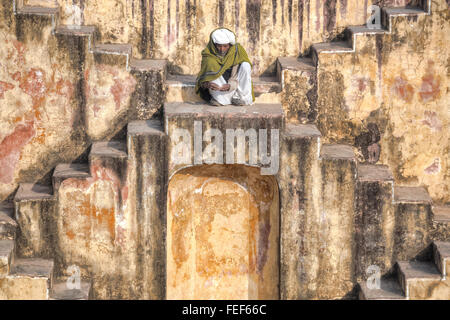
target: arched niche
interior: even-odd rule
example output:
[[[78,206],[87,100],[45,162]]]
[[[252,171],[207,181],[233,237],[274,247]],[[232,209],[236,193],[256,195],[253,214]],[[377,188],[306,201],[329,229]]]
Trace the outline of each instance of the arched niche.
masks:
[[[167,299],[279,299],[279,192],[275,176],[260,175],[260,169],[243,165],[204,165],[182,169],[173,175],[168,185],[167,214]]]

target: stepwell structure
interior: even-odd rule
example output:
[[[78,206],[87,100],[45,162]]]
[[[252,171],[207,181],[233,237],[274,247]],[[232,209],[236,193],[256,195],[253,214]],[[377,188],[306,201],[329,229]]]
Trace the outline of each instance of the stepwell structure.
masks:
[[[448,1],[245,1],[155,1],[31,1],[0,1],[0,123],[0,283],[0,299],[450,299],[450,244],[449,167],[448,62],[450,58],[450,9]],[[205,105],[193,92],[201,52],[211,30],[218,25],[233,29],[252,58],[256,103],[245,107]],[[381,5],[381,28],[372,29],[365,26],[371,4]],[[366,158],[365,149],[376,144],[376,160]],[[80,285],[74,289],[74,278],[80,278]]]

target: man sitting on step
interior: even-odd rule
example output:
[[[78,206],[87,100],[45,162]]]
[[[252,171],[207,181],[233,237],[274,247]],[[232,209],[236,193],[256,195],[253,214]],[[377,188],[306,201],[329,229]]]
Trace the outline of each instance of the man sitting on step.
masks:
[[[207,46],[202,52],[202,59],[201,68],[196,81],[196,93],[211,104],[216,106],[233,104],[236,105],[251,105],[255,99],[251,77],[251,63],[245,50],[235,39],[235,34],[230,30],[223,28],[219,28],[211,33],[209,42]]]

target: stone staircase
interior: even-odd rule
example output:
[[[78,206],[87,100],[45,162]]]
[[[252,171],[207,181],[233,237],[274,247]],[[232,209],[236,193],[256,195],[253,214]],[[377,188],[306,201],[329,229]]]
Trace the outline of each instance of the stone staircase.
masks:
[[[450,257],[450,242],[434,241],[431,246],[432,252],[432,259],[429,261],[398,261],[395,266],[395,270],[392,275],[386,276],[381,279],[379,288],[375,288],[369,284],[369,288],[366,282],[359,282],[360,287],[359,298],[363,300],[421,300],[425,299],[442,300],[449,300],[450,284],[448,277],[448,272]]]
[[[19,256],[17,250],[16,233],[18,226],[14,218],[14,205],[10,203],[2,203],[0,210],[0,299],[17,300],[87,300],[90,292],[90,284],[82,281],[80,290],[74,289],[68,289],[67,282],[63,279],[55,279],[54,272],[54,264],[53,260],[40,258],[24,258]],[[22,197],[20,201],[35,202],[47,198],[48,195],[42,190],[37,191],[23,190],[17,196]]]

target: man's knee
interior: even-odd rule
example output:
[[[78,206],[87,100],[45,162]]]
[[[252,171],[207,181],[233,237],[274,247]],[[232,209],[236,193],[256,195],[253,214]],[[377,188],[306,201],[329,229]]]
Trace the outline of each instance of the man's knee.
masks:
[[[247,72],[251,72],[251,65],[247,62],[242,62],[240,66],[240,68],[243,70],[241,71]]]

